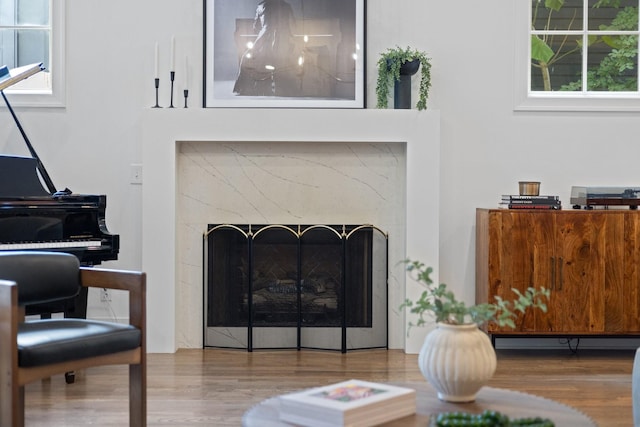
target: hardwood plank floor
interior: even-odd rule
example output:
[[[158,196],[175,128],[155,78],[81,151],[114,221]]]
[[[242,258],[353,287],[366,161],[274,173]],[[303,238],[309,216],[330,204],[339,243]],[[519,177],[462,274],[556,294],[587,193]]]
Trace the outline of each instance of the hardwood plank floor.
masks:
[[[250,353],[240,350],[190,349],[171,354],[148,354],[148,426],[239,426],[243,413],[252,406],[273,395],[353,378],[375,381],[424,381],[417,366],[417,356],[405,354],[398,350],[361,351],[344,354],[320,351],[258,351]],[[546,350],[542,351],[498,350],[498,369],[489,386],[518,390],[553,399],[575,407],[587,414],[603,427],[632,426],[631,374],[634,352],[627,350],[604,351],[582,350],[573,355],[570,351]],[[115,366],[90,369],[76,374],[76,383],[67,386],[62,375],[28,385],[26,391],[26,426],[122,426],[128,424],[128,402],[127,371],[125,367]]]

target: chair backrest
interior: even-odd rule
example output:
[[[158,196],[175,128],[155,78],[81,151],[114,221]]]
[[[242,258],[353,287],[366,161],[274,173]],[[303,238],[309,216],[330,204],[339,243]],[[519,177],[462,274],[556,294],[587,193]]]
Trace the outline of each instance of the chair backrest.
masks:
[[[0,279],[15,281],[18,285],[18,302],[21,306],[50,302],[70,298],[76,296],[80,290],[81,285],[79,261],[76,256],[65,253],[29,251],[7,251],[0,253]]]

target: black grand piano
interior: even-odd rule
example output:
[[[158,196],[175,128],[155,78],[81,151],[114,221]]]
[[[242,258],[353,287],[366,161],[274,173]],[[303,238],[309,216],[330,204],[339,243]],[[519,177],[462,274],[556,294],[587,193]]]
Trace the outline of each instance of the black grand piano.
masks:
[[[29,140],[3,91],[7,86],[5,77],[10,73],[5,67],[0,67],[0,94],[4,100],[29,150],[31,157],[26,157],[0,154],[0,251],[17,250],[39,250],[68,252],[77,256],[81,264],[87,266],[97,265],[104,261],[117,260],[119,251],[119,235],[110,233],[107,228],[105,219],[106,203],[106,195],[95,195],[73,194],[69,189],[57,190]],[[62,304],[30,306],[26,309],[26,315],[39,314],[45,316],[62,311],[66,317],[86,317],[87,293],[84,287],[79,296]],[[8,76],[20,81],[20,71],[25,78],[42,69],[42,64],[34,64]]]

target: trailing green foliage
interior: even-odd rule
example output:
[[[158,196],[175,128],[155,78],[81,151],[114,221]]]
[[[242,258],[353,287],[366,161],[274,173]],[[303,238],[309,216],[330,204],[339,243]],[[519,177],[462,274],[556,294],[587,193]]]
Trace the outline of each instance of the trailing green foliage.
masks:
[[[400,80],[400,68],[402,64],[416,60],[420,61],[420,69],[421,75],[419,89],[419,98],[416,107],[419,111],[427,108],[427,100],[431,83],[431,63],[425,52],[419,51],[408,47],[404,49],[397,47],[395,48],[388,48],[386,52],[382,53],[377,63],[378,75],[376,90],[377,98],[377,108],[387,108],[388,104],[389,90],[393,83]]]
[[[447,289],[447,285],[443,283],[438,285],[434,283],[430,276],[433,271],[433,267],[427,267],[419,261],[405,260],[406,268],[412,278],[423,285],[425,289],[417,301],[412,301],[408,299],[401,305],[401,309],[407,308],[412,313],[420,315],[416,323],[410,323],[410,326],[420,326],[426,324],[425,314],[433,315],[436,322],[451,324],[462,324],[475,323],[479,325],[492,322],[501,327],[516,328],[514,320],[519,314],[523,314],[529,306],[547,312],[546,301],[549,297],[550,291],[543,287],[539,289],[530,287],[523,292],[517,289],[511,288],[515,296],[514,300],[508,301],[496,296],[494,303],[486,303],[467,306],[464,302],[457,300],[455,294]]]

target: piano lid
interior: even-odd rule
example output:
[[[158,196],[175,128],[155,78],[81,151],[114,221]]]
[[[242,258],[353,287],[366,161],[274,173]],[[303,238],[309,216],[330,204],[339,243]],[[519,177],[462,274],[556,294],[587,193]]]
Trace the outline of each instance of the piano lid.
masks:
[[[43,186],[38,175],[38,160],[34,158],[17,156],[0,155],[0,197],[52,196]]]
[[[35,64],[26,65],[21,67],[10,69],[5,65],[0,66],[0,90],[3,90],[39,72],[44,70],[43,63],[33,63]]]
[[[6,65],[0,67],[0,93],[20,132],[32,156],[36,161],[37,165],[37,169],[44,183],[49,191],[48,194],[52,194],[56,193],[56,188],[46,170],[38,155],[29,140],[19,120],[7,98],[4,92],[5,89],[39,72],[44,70],[42,63],[36,63],[9,70]],[[65,188],[65,192],[70,191]],[[31,186],[29,188],[35,188]]]

